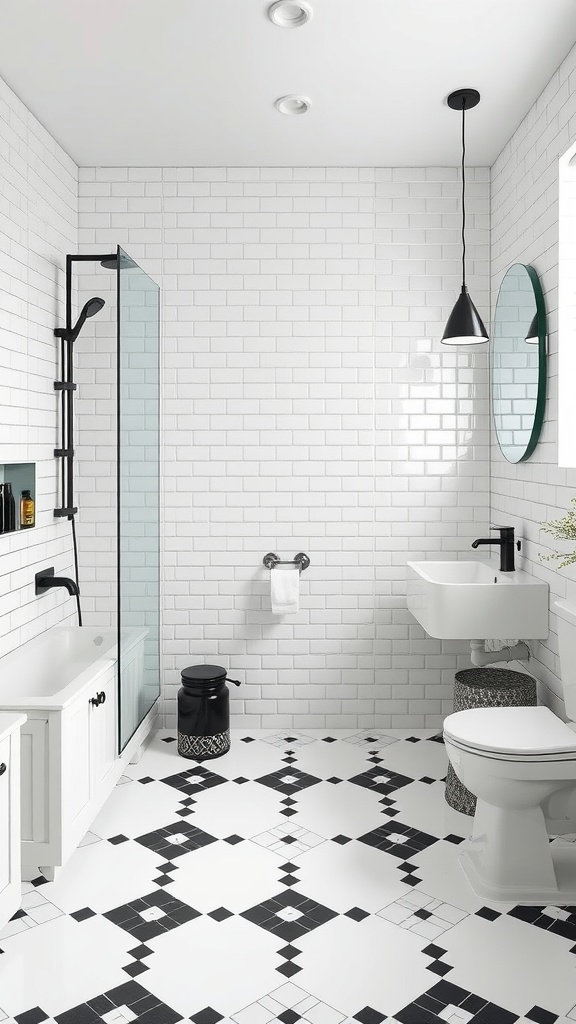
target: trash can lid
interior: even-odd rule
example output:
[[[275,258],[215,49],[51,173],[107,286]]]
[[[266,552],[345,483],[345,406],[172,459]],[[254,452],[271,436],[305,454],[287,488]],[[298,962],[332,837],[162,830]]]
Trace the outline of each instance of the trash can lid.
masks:
[[[184,682],[209,685],[225,680],[226,676],[227,670],[221,666],[201,664],[188,667],[182,670],[181,677]]]

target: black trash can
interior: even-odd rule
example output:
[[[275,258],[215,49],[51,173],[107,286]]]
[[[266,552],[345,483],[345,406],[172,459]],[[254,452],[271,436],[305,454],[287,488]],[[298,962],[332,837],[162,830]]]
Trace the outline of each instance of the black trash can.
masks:
[[[454,703],[453,708],[454,712],[476,708],[515,706],[535,706],[537,702],[536,680],[528,674],[506,669],[486,667],[462,670],[455,673]],[[449,761],[446,780],[445,793],[446,802],[457,811],[469,815],[474,815],[476,807],[476,797],[461,783]]]
[[[196,665],[184,669],[181,673],[182,685],[178,693],[178,752],[181,756],[199,761],[216,758],[226,753],[230,748],[229,707],[229,695],[226,669],[215,665]],[[240,681],[228,680],[239,687]]]

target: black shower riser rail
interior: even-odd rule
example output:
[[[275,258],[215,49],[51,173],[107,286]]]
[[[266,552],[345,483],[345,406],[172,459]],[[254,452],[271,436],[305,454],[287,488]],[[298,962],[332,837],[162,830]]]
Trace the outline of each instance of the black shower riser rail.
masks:
[[[73,346],[74,344],[72,318],[72,265],[76,262],[98,262],[117,259],[117,254],[66,255],[66,324],[64,328],[56,328],[53,335],[60,340],[60,363],[61,379],[54,382],[54,390],[61,395],[60,409],[61,417],[61,445],[54,449],[54,457],[62,460],[61,473],[61,483],[62,505],[54,509],[54,517],[72,519],[79,510],[74,505],[74,396],[77,386],[74,380]]]

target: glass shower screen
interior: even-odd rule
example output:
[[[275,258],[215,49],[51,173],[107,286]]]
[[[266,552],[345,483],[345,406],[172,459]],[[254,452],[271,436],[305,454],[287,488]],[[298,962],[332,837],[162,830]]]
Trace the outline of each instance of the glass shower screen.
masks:
[[[122,750],[160,694],[160,654],[159,451],[159,409],[160,287],[118,246],[117,279],[118,292],[117,319],[117,394],[118,438],[117,467],[118,563],[119,725],[119,749]]]

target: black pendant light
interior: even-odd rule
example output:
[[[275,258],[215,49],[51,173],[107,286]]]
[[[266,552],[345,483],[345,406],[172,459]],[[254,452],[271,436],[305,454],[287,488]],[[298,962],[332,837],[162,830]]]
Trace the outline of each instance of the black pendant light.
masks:
[[[528,344],[539,344],[538,312],[536,313],[532,320],[526,336],[524,340]]]
[[[462,115],[462,274],[463,281],[461,293],[449,317],[441,340],[443,344],[457,346],[482,344],[488,342],[488,334],[477,310],[467,291],[465,275],[465,256],[466,252],[465,233],[466,218],[465,209],[465,111],[474,107],[480,102],[480,93],[474,89],[460,89],[450,94],[447,99],[447,103],[450,108],[461,111]]]

